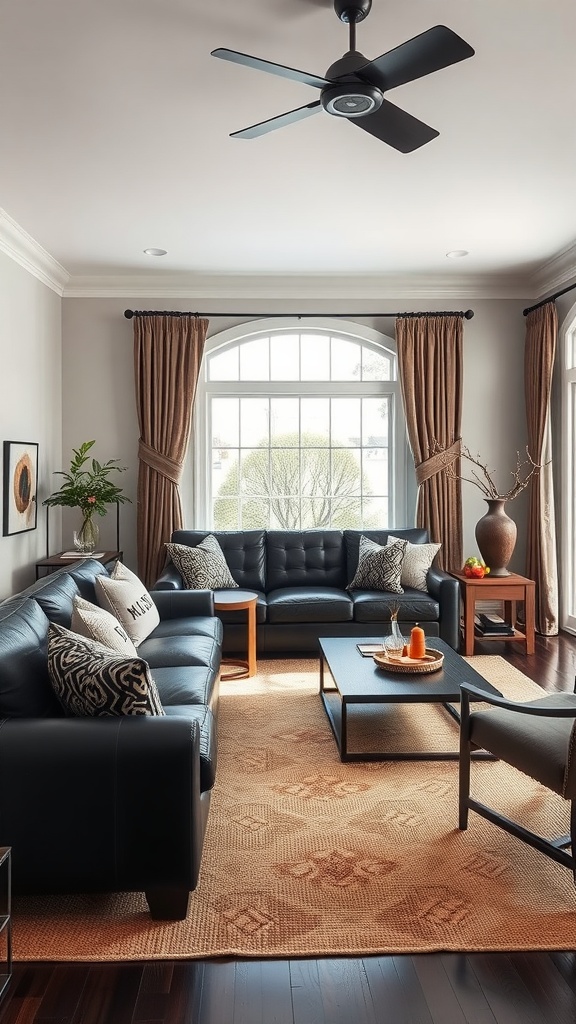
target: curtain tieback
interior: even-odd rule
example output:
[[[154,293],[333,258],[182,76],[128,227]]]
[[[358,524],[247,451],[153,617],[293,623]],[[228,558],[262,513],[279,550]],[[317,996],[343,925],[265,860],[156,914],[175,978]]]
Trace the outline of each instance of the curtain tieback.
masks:
[[[419,486],[446,467],[459,457],[461,452],[461,440],[458,439],[446,449],[441,452],[435,454],[415,467],[417,484]]]
[[[179,484],[182,474],[182,465],[174,460],[162,454],[139,438],[138,458],[152,469],[175,485]]]

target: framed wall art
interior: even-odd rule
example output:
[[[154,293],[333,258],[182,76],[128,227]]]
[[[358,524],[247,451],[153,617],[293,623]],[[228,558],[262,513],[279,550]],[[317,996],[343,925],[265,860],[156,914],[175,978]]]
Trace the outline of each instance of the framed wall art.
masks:
[[[5,536],[37,529],[37,492],[38,444],[31,442],[4,441],[3,452],[4,459],[3,466],[3,535]]]

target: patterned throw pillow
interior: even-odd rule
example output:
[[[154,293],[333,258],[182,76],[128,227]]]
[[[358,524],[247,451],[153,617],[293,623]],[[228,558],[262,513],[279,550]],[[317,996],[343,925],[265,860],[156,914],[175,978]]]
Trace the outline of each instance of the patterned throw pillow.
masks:
[[[407,543],[405,540],[399,540],[392,544],[385,546],[379,545],[361,534],[359,544],[359,558],[357,570],[348,589],[366,589],[404,593],[401,584],[401,576],[402,564]]]
[[[71,620],[71,631],[86,638],[92,639],[118,653],[131,657],[137,657],[136,647],[119,622],[111,613],[77,595],[73,600],[73,608]]]
[[[56,695],[67,713],[74,716],[111,716],[140,715],[159,716],[164,714],[156,686],[151,676],[147,662],[140,658],[131,658],[117,654],[96,641],[81,637],[59,625],[50,623],[48,635],[48,667],[50,679]]]
[[[231,589],[239,587],[230,572],[223,552],[217,539],[209,533],[197,546],[191,546],[172,543],[166,545],[169,556],[181,575],[186,589]]]
[[[402,566],[401,585],[427,592],[427,572],[441,547],[441,543],[414,544],[408,542]],[[395,543],[399,539],[392,536],[388,536],[387,544]]]
[[[109,577],[103,573],[95,578],[96,595],[100,606],[105,608],[119,621],[132,641],[137,646],[145,639],[160,622],[159,613],[150,595],[138,576],[118,561]]]

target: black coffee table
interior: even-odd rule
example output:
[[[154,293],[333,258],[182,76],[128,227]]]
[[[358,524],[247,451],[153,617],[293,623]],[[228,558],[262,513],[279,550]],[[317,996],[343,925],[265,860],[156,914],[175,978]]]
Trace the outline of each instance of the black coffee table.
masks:
[[[433,673],[408,675],[385,671],[378,667],[371,657],[364,657],[358,652],[357,644],[379,643],[379,637],[347,637],[343,638],[320,638],[320,693],[342,761],[425,760],[458,760],[459,751],[361,752],[348,750],[348,711],[355,706],[368,704],[427,703],[441,704],[457,723],[461,720],[458,710],[451,705],[460,702],[460,683],[465,682],[471,683],[491,695],[503,695],[475,671],[472,666],[443,641],[436,637],[426,639],[426,648],[440,650],[444,655],[443,668]],[[473,757],[494,760],[493,756],[485,751],[474,751]]]

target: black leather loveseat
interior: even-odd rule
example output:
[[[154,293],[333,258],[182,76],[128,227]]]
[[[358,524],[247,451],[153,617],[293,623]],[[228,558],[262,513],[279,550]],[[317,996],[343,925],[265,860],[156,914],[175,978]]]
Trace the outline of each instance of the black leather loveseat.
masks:
[[[257,592],[257,644],[260,655],[317,653],[317,638],[323,636],[381,636],[388,632],[392,607],[399,606],[398,621],[406,635],[417,621],[429,636],[439,636],[456,650],[459,644],[460,597],[458,580],[432,565],[426,576],[426,591],[405,587],[402,595],[379,590],[349,590],[358,565],[361,534],[380,545],[386,545],[389,536],[404,539],[415,545],[428,543],[428,531],[416,528],[383,531],[357,530],[320,530],[176,531],[171,538],[173,543],[195,546],[211,532],[220,544],[233,579],[242,588]],[[246,643],[246,628],[238,611],[220,614],[224,625],[224,652],[229,653],[243,651]],[[164,570],[155,584],[155,589],[180,590],[183,586],[182,577],[169,558]]]
[[[186,916],[189,894],[197,884],[211,792],[216,772],[216,730],[222,626],[214,615],[212,591],[152,594],[161,622],[138,647],[138,657],[147,660],[164,710],[164,716],[66,717],[51,687],[47,661],[47,635],[50,621],[69,628],[75,594],[96,604],[94,578],[107,570],[98,562],[89,558],[45,578],[18,595],[0,604],[0,845],[12,846],[13,891],[47,893],[144,891],[153,918],[180,919]]]

